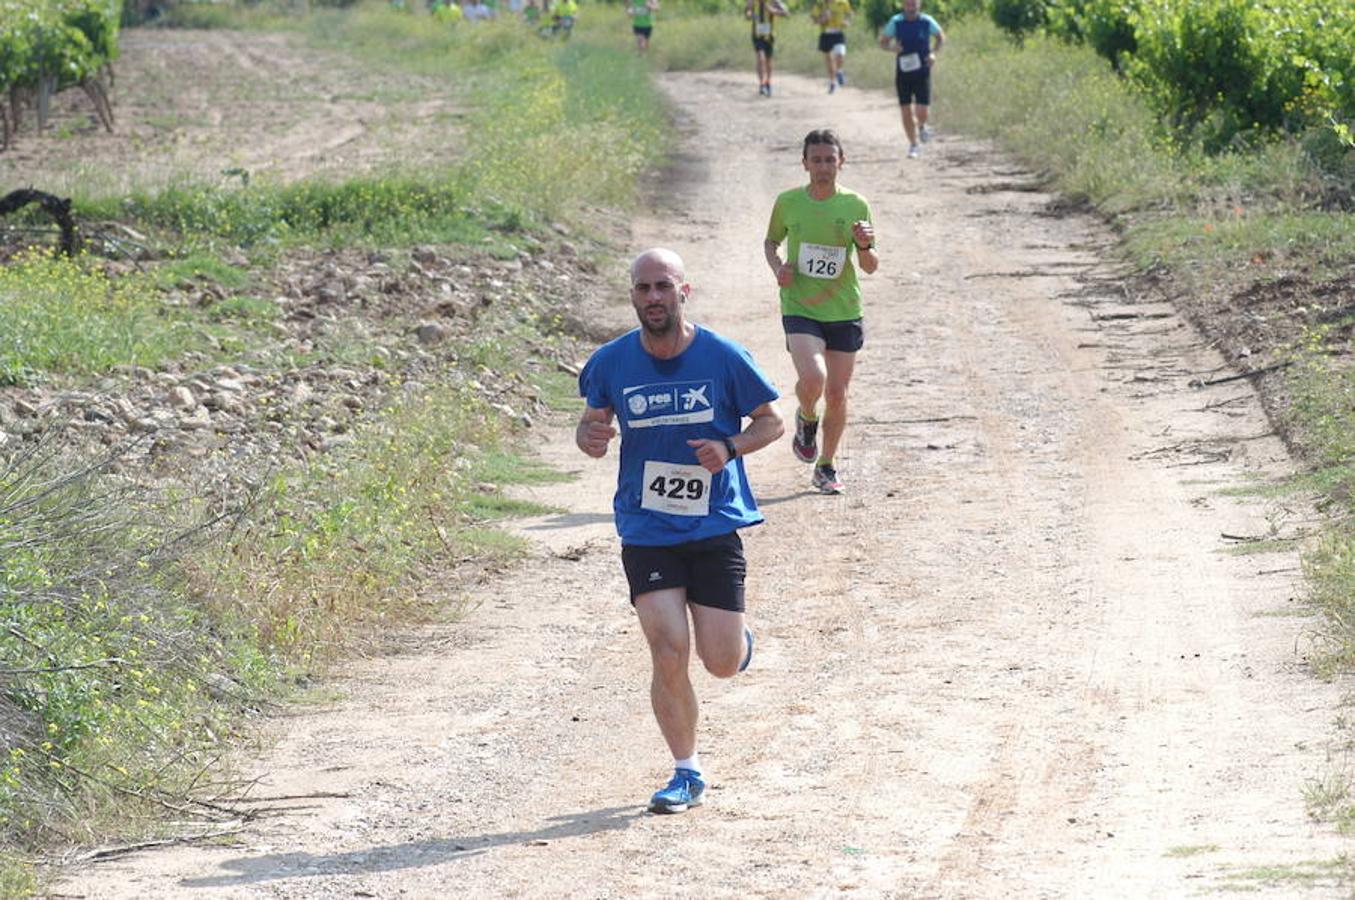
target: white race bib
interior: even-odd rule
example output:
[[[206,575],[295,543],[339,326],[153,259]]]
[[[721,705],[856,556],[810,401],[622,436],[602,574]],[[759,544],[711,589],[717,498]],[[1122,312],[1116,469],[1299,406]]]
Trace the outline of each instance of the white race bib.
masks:
[[[754,27],[756,35],[760,37],[770,36],[772,33],[772,22],[757,22]]]
[[[674,515],[703,516],[708,515],[711,473],[700,465],[684,465],[648,460],[644,465],[641,508]]]
[[[918,53],[910,53],[898,55],[898,62],[899,70],[905,73],[917,71],[922,67],[922,62]]]
[[[812,278],[830,280],[838,278],[841,274],[845,265],[847,248],[842,246],[833,246],[810,243],[801,243],[799,247],[798,262],[798,269],[800,273]]]

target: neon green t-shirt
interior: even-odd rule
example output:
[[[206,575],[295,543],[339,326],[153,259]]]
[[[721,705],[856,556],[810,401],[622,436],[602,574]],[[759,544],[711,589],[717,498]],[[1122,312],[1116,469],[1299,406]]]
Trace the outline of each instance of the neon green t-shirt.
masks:
[[[862,295],[852,259],[856,249],[851,225],[858,220],[871,221],[869,206],[865,198],[840,186],[832,197],[821,201],[811,199],[806,186],[782,192],[775,201],[766,237],[778,243],[789,238],[786,260],[797,270],[791,286],[780,290],[782,314],[801,316],[824,322],[851,321],[862,317]]]
[[[464,13],[458,4],[450,2],[445,2],[434,8],[433,15],[437,20],[452,23],[462,21]]]

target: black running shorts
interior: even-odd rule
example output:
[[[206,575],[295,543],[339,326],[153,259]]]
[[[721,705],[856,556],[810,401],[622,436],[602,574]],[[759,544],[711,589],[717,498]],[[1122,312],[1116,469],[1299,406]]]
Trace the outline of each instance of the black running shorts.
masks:
[[[833,322],[822,322],[802,316],[782,315],[783,327],[786,334],[810,334],[823,339],[828,350],[852,353],[859,351],[864,344],[864,328],[862,319]]]
[[[833,32],[822,32],[819,37],[818,42],[818,48],[821,53],[830,53],[836,45],[841,44],[845,46],[846,41],[844,33],[840,31]]]
[[[738,612],[744,612],[746,567],[742,542],[736,531],[723,535],[681,544],[666,546],[622,545],[622,560],[629,584],[632,604],[642,594],[664,589],[685,588],[688,602],[704,606]]]
[[[900,105],[906,105],[913,103],[923,106],[930,106],[930,67],[924,67],[915,71],[906,73],[899,70],[896,65],[896,90]]]

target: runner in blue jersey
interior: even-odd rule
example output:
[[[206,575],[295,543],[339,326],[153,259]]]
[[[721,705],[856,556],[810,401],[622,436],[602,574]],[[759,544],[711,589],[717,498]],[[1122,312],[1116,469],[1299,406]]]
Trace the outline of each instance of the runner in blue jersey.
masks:
[[[651,249],[639,255],[631,265],[632,301],[641,326],[597,349],[582,371],[578,383],[586,404],[576,431],[576,443],[585,454],[600,459],[621,430],[619,480],[613,505],[631,597],[652,657],[651,703],[661,732],[674,758],[674,776],[650,801],[651,812],[678,813],[701,803],[707,781],[695,747],[699,708],[687,669],[692,645],[708,672],[725,679],[748,668],[754,639],[745,622],[744,583],[746,567],[737,529],[762,522],[740,457],[777,441],[785,427],[773,404],[779,393],[741,346],[685,319],[684,304],[690,292],[681,259],[671,250]]]
[[[928,121],[931,98],[931,72],[946,37],[938,23],[930,16],[920,12],[921,0],[903,0],[903,12],[892,17],[883,28],[880,38],[881,47],[896,53],[895,80],[904,130],[909,142],[908,158],[917,158],[921,153],[921,144],[930,138],[931,130]]]

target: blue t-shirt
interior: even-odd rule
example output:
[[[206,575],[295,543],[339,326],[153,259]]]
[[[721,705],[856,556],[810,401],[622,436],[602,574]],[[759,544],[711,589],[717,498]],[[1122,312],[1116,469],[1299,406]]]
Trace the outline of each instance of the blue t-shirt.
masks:
[[[941,33],[940,25],[928,14],[920,13],[917,19],[910,21],[902,12],[893,16],[885,25],[883,33],[897,41],[900,45],[899,54],[919,53],[923,69],[927,68],[927,58],[931,52],[930,41],[932,36]]]
[[[700,438],[718,440],[741,432],[743,418],[760,406],[778,398],[778,392],[742,346],[698,325],[692,342],[678,357],[666,360],[654,357],[643,346],[638,328],[597,349],[579,375],[579,390],[591,409],[614,409],[621,436],[620,461],[614,507],[616,528],[624,545],[664,546],[715,537],[762,521],[740,457],[713,476],[699,467],[695,450],[685,441]]]

